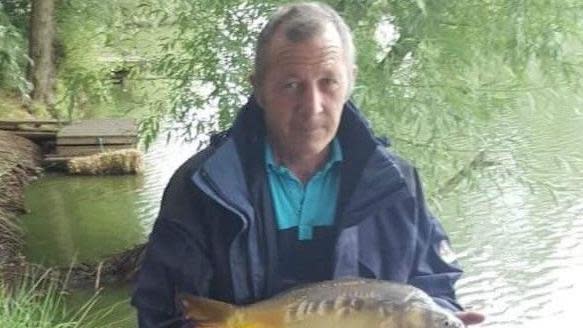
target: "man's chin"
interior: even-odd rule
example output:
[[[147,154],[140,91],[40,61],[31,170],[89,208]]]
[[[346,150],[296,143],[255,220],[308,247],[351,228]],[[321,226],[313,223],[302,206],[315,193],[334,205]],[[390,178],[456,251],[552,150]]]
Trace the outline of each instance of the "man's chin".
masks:
[[[329,143],[319,142],[310,143],[306,143],[304,139],[295,143],[290,143],[290,151],[295,154],[302,156],[310,154],[319,154],[327,149]]]

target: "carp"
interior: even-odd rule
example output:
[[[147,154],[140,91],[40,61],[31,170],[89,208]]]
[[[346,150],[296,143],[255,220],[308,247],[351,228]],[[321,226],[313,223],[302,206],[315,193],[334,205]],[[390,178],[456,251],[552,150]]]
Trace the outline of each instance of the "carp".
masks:
[[[370,279],[351,278],[316,283],[294,288],[263,301],[244,306],[237,306],[210,299],[188,295],[179,295],[179,300],[183,307],[185,319],[194,321],[197,328],[360,328],[464,328],[463,323],[452,313],[440,307],[424,292],[412,286],[386,281]]]

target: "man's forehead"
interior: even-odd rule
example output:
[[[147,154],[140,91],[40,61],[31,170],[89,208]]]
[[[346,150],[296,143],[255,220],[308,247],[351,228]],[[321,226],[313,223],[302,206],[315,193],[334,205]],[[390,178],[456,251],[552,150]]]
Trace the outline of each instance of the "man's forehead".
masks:
[[[273,63],[278,64],[291,65],[298,64],[319,65],[332,64],[343,59],[342,53],[342,48],[335,46],[322,46],[308,52],[298,48],[292,47],[283,47],[273,54],[272,59],[271,59]]]
[[[341,55],[344,51],[342,41],[339,34],[331,24],[327,24],[315,34],[307,39],[299,41],[292,41],[287,37],[285,29],[281,27],[277,30],[272,39],[269,46],[269,56],[274,59],[279,58],[285,59],[285,58],[299,54],[308,57],[319,56],[325,56],[325,57]],[[307,53],[301,54],[301,50],[305,48],[309,46],[312,50],[316,50],[316,53]]]

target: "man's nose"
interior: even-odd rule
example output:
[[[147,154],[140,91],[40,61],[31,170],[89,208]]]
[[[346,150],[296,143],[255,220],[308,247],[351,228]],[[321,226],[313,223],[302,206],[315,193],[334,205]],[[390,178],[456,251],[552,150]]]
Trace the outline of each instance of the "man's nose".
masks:
[[[323,110],[322,101],[322,94],[317,85],[315,84],[310,84],[309,86],[305,87],[304,91],[302,95],[302,109],[306,115],[315,115],[319,113]]]

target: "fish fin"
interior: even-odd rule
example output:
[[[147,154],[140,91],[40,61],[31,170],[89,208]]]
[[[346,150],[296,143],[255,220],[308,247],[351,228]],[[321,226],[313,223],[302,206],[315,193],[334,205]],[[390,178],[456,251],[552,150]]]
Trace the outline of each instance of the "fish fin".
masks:
[[[226,303],[202,297],[199,297],[186,294],[182,294],[178,296],[179,303],[182,305],[185,319],[191,320],[197,323],[199,327],[210,328],[221,328],[226,327],[227,320],[233,315],[237,308],[236,306]]]
[[[269,311],[253,311],[247,312],[247,314],[249,321],[257,323],[257,327],[263,327],[267,328],[278,327],[283,327],[283,323],[284,317],[283,312],[275,310],[271,310]]]

